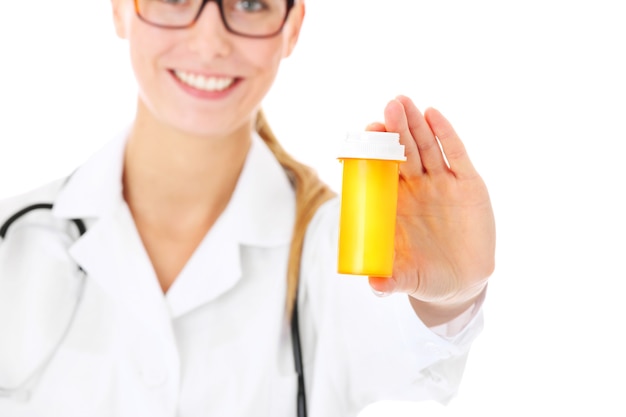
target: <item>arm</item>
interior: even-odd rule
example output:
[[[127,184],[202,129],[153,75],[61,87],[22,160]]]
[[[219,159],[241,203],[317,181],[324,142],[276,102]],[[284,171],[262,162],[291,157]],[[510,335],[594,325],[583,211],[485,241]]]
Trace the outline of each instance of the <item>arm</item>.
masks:
[[[375,297],[361,277],[336,274],[338,201],[322,206],[309,226],[302,261],[301,306],[307,377],[307,394],[311,400],[311,415],[354,415],[368,404],[380,400],[434,400],[444,403],[454,396],[460,383],[470,346],[482,328],[481,306],[487,279],[493,269],[495,238],[493,215],[486,188],[465,154],[463,146],[447,121],[436,110],[428,110],[425,118],[407,98],[401,97],[389,104],[385,112],[385,124],[370,125],[370,129],[399,132],[409,160],[401,166],[395,248],[396,254],[392,278],[370,277],[369,282],[374,291],[392,296],[381,298]],[[439,148],[437,137],[445,154]]]
[[[337,274],[337,229],[339,213],[339,199],[334,199],[321,207],[309,226],[303,252],[299,304],[301,333],[303,344],[307,397],[311,415],[338,416],[355,415],[367,405],[380,400],[400,400],[407,401],[432,400],[445,403],[455,395],[461,380],[470,346],[482,330],[483,322],[480,298],[455,327],[429,328],[415,313],[405,294],[398,293],[382,298],[374,295],[364,277]]]
[[[396,240],[396,257],[393,278],[370,277],[370,283],[377,292],[387,293],[400,292],[410,295],[410,304],[423,322],[430,327],[446,323],[458,316],[476,302],[484,291],[495,264],[495,222],[487,188],[471,162],[463,144],[449,122],[437,110],[429,109],[423,116],[410,99],[401,96],[390,102],[385,110],[385,124],[377,123],[369,126],[370,130],[385,130],[398,132],[406,150],[407,162],[401,165]]]

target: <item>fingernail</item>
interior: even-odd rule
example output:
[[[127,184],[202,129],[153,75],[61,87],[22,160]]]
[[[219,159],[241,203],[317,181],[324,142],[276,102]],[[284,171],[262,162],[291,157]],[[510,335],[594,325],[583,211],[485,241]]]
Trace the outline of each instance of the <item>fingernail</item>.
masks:
[[[385,297],[389,296],[392,293],[386,292],[384,292],[376,290],[372,288],[372,292],[377,296],[382,298]]]

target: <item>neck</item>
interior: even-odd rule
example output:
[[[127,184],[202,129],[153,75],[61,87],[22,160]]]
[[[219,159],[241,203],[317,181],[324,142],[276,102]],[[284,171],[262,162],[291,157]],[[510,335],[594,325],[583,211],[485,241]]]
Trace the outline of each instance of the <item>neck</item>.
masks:
[[[124,196],[138,225],[160,230],[166,234],[180,235],[190,230],[207,231],[225,208],[233,192],[250,146],[252,127],[246,124],[230,134],[219,137],[199,137],[175,130],[151,118],[140,104],[136,120],[127,143],[124,162]]]

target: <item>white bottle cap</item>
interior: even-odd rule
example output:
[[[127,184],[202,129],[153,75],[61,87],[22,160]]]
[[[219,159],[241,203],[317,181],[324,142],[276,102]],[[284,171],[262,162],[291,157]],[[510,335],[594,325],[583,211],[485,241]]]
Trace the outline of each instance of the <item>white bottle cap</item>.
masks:
[[[366,131],[360,132],[349,133],[342,144],[339,154],[339,159],[374,159],[383,160],[406,161],[404,145],[401,145],[399,141],[399,134],[392,132],[379,132]]]

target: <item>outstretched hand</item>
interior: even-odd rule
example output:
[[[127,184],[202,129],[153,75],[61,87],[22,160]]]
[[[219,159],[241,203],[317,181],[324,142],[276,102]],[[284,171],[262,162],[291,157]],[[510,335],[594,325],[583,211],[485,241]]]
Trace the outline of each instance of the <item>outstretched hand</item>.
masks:
[[[470,306],[484,289],[495,264],[495,223],[487,188],[469,158],[463,144],[448,121],[435,109],[426,109],[424,116],[409,98],[400,96],[388,104],[385,110],[385,123],[375,123],[368,126],[368,130],[397,132],[406,151],[407,161],[401,164],[398,200],[394,269],[392,278],[370,277],[369,282],[373,289],[382,293],[402,292],[409,294],[413,307],[427,325],[437,325],[452,319]]]

